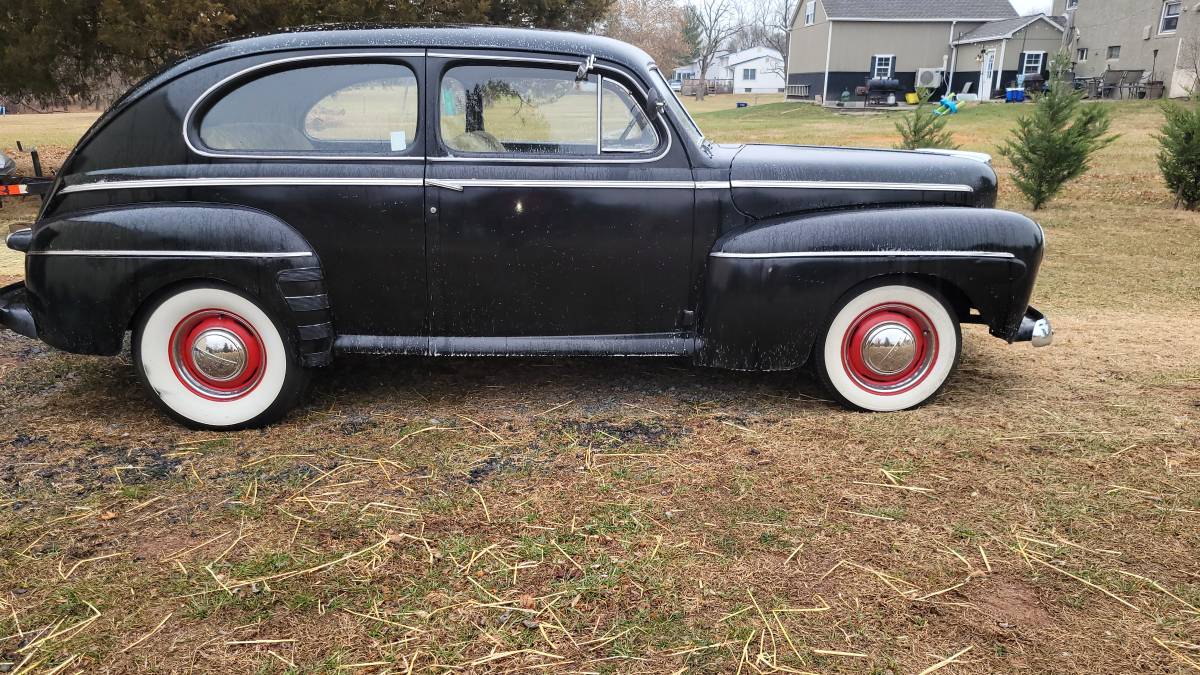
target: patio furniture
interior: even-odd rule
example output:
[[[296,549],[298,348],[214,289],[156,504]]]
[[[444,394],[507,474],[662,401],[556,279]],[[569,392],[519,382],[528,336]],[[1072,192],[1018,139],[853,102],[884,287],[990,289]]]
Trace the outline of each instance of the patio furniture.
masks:
[[[1137,98],[1142,86],[1144,70],[1126,70],[1119,86],[1119,90],[1122,98]]]
[[[1120,84],[1124,77],[1124,71],[1120,70],[1106,70],[1102,75],[1098,84],[1099,94],[1099,98],[1110,98],[1114,94],[1119,94],[1120,90]]]

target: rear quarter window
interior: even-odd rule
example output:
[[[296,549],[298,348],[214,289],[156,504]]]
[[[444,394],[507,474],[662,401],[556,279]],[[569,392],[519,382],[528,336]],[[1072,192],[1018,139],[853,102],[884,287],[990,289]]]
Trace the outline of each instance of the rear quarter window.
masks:
[[[299,67],[263,75],[242,84],[220,97],[203,113],[198,126],[199,139],[204,148],[221,153],[344,155],[400,155],[412,148],[418,128],[419,95],[417,80],[411,68],[399,63],[350,63]]]

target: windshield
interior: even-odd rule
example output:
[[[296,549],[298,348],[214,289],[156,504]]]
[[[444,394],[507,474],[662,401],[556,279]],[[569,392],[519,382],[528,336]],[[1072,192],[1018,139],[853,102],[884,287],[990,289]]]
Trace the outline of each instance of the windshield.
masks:
[[[675,93],[670,87],[661,71],[656,67],[651,67],[656,76],[655,85],[666,105],[675,117],[685,122],[684,131],[695,136],[698,142],[704,139],[703,133],[687,111]]]

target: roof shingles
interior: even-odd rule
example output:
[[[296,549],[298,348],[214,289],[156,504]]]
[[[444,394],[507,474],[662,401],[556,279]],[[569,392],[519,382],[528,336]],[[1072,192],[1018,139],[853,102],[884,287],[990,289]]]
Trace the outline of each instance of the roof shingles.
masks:
[[[1017,13],[1008,0],[823,0],[824,9],[831,19],[931,20],[936,19],[956,19],[993,20],[1017,17]]]

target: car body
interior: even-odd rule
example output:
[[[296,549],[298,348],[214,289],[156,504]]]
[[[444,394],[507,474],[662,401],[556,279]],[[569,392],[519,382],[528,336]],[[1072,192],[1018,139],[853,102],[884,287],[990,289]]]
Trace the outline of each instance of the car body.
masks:
[[[668,85],[671,90],[675,92],[680,92],[682,89],[682,81],[677,79],[672,79],[668,81]]]
[[[1028,305],[1044,246],[1041,227],[1022,215],[993,209],[998,181],[985,155],[712,143],[705,139],[644,51],[611,39],[567,33],[484,27],[325,27],[223,42],[169,67],[129,91],[86,133],[59,173],[32,228],[10,236],[8,246],[26,252],[26,281],[0,291],[0,322],[76,354],[116,354],[131,330],[135,364],[149,391],[171,416],[194,427],[227,428],[268,423],[294,403],[309,371],[342,353],[433,355],[625,355],[686,357],[699,366],[780,371],[813,363],[841,402],[870,410],[896,410],[921,404],[938,391],[958,361],[960,323],[983,323],[1001,340],[1049,342],[1049,324]]]

